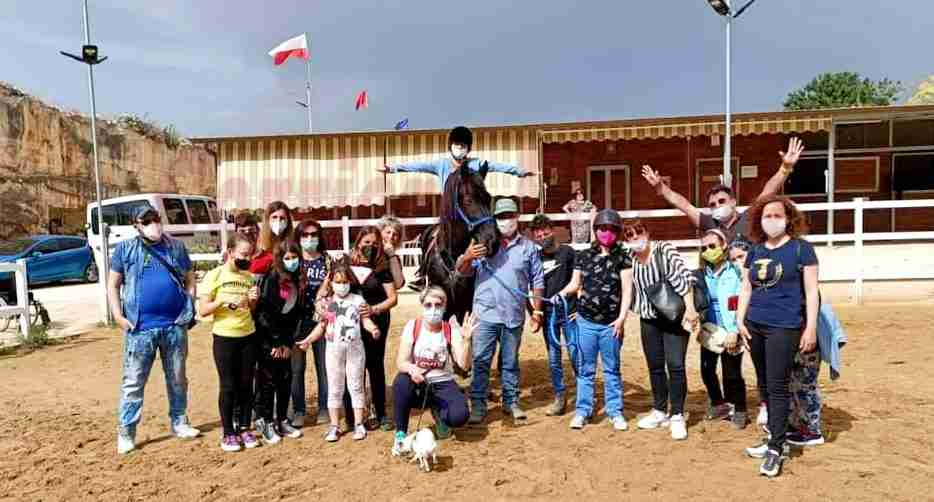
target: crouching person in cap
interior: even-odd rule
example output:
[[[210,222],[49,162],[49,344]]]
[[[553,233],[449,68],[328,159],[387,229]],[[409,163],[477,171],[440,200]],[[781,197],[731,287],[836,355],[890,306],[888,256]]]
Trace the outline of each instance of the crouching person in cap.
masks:
[[[187,416],[188,384],[186,374],[186,362],[188,350],[187,329],[195,314],[193,301],[195,284],[191,261],[183,243],[163,234],[160,214],[152,207],[147,205],[137,209],[134,220],[139,236],[117,244],[112,259],[109,292],[110,307],[116,322],[125,334],[123,358],[123,376],[118,414],[117,452],[124,455],[135,449],[136,428],[140,420],[145,387],[158,350],[166,380],[171,433],[180,438],[194,438],[201,433],[190,425]]]

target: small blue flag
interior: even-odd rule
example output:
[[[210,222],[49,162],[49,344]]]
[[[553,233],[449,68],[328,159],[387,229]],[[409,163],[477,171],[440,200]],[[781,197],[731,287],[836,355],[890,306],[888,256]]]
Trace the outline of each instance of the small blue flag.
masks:
[[[394,129],[398,131],[401,130],[406,129],[408,126],[409,120],[410,119],[406,118],[397,123],[394,127]]]

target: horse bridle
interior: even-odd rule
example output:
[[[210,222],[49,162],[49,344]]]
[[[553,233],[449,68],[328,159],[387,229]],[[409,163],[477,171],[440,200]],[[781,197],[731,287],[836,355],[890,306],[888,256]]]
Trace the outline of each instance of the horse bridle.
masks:
[[[467,227],[469,233],[473,233],[474,229],[479,226],[494,220],[494,217],[490,215],[485,216],[476,220],[471,220],[463,211],[460,206],[459,202],[455,199],[454,203],[456,212],[458,216]]]

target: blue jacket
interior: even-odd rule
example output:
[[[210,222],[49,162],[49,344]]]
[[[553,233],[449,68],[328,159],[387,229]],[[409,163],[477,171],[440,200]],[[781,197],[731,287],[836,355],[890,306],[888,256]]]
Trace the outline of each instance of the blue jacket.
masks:
[[[722,328],[729,333],[737,333],[738,329],[735,310],[729,310],[729,298],[733,296],[739,296],[742,284],[741,273],[737,267],[728,261],[720,273],[715,275],[709,265],[695,271],[695,306],[704,306],[697,311],[702,314],[704,322],[711,322]],[[715,292],[717,306],[710,305],[710,290]]]
[[[848,339],[846,334],[830,303],[822,302],[819,310],[817,332],[818,346],[822,360],[830,365],[830,375],[832,380],[838,379],[840,375],[841,364],[840,353],[843,346],[847,343]]]
[[[148,253],[138,237],[117,243],[114,250],[111,266],[112,271],[123,275],[123,286],[120,293],[124,316],[134,327],[133,332],[137,332],[139,328],[140,306],[137,299],[141,296],[141,289],[146,286],[140,281],[144,267],[147,263]],[[163,242],[169,250],[167,260],[180,274],[183,278],[193,268],[184,243],[167,235],[163,235]],[[187,291],[182,291],[189,299],[176,321],[176,325],[186,327],[195,315],[193,303]]]
[[[417,161],[394,166],[390,166],[390,173],[412,172],[419,173],[428,173],[437,175],[440,179],[441,190],[444,190],[445,183],[451,172],[455,169],[452,157],[446,157],[426,162]],[[522,170],[517,166],[513,165],[489,161],[488,166],[489,172],[496,172],[515,175],[521,178],[530,174]],[[467,164],[468,168],[475,172],[479,172],[482,161],[475,158],[467,159]]]

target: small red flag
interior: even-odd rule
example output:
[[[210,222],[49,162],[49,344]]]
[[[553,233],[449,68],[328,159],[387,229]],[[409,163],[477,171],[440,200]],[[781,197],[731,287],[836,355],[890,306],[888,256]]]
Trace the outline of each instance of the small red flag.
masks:
[[[368,97],[366,91],[362,91],[356,98],[355,103],[355,110],[359,110],[359,109],[368,107]]]

